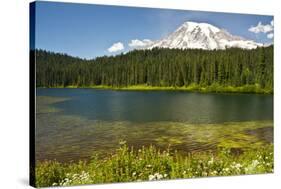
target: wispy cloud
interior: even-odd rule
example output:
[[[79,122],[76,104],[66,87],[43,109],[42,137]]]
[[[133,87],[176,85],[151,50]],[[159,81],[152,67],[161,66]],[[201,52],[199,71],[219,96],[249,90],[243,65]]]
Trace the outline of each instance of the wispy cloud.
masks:
[[[267,38],[271,39],[275,36],[274,35],[273,33],[269,33],[268,35],[267,33]]]
[[[274,25],[273,20],[269,23],[271,24],[263,24],[260,22],[255,26],[251,26],[248,30],[251,32],[258,34],[259,33],[269,33],[273,31],[274,27]]]
[[[107,49],[110,53],[120,51],[124,49],[124,47],[123,43],[119,42],[115,43],[111,46],[111,47]]]
[[[152,44],[152,41],[148,39],[141,40],[137,39],[133,39],[135,40],[131,40],[131,41],[128,45],[133,48],[139,48],[144,47],[148,45]]]

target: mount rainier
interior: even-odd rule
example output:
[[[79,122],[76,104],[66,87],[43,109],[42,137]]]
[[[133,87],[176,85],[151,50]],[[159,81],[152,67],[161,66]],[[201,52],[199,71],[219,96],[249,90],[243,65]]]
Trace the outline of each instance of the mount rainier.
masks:
[[[207,23],[186,22],[180,26],[177,30],[170,34],[166,37],[160,40],[152,41],[146,40],[147,44],[141,48],[146,49],[151,49],[156,47],[161,48],[168,48],[191,49],[202,49],[207,50],[220,49],[224,49],[233,47],[247,49],[253,49],[263,45],[263,44],[255,42],[251,40],[244,39],[241,37],[232,35],[225,30],[221,29],[217,27]]]

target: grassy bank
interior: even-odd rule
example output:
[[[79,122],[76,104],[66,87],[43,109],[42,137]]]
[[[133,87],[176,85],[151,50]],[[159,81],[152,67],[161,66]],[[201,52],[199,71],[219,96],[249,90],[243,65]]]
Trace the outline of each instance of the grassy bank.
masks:
[[[52,88],[90,88],[101,89],[122,90],[142,91],[149,90],[155,90],[155,91],[160,90],[164,90],[185,91],[193,91],[207,93],[207,92],[226,93],[253,93],[268,94],[272,94],[273,90],[271,89],[263,88],[259,85],[258,84],[254,85],[234,86],[223,86],[215,83],[209,86],[201,86],[196,84],[192,84],[188,86],[183,86],[179,87],[175,86],[159,86],[141,85],[121,86],[109,86],[105,85],[85,86],[61,86],[49,87]]]
[[[60,186],[87,184],[101,183],[118,182],[158,180],[201,177],[212,176],[222,176],[248,174],[273,173],[273,145],[268,145],[255,149],[246,150],[242,152],[225,148],[218,149],[217,152],[202,152],[190,153],[184,156],[175,151],[171,152],[168,147],[165,151],[160,151],[153,146],[137,149],[129,148],[125,142],[120,142],[120,148],[112,155],[102,159],[95,154],[89,162],[81,161],[78,163],[67,163],[65,164],[54,161],[37,162],[36,167],[36,183],[37,187],[51,186],[62,185]]]

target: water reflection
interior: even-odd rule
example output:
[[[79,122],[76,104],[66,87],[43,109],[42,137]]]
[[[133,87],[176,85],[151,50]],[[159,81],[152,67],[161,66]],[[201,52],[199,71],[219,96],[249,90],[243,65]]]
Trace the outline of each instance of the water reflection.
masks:
[[[211,94],[186,93],[182,92],[123,92],[96,90],[74,89],[43,89],[39,89],[37,95],[36,156],[36,160],[55,159],[62,161],[68,161],[82,159],[87,159],[95,152],[106,154],[111,152],[118,147],[118,140],[123,139],[136,148],[146,145],[153,144],[160,148],[165,148],[170,144],[172,149],[177,149],[183,153],[215,149],[219,146],[235,148],[246,148],[273,142],[272,96],[260,95]]]
[[[71,100],[60,102],[53,104],[54,107],[63,109],[65,115],[72,115],[85,117],[88,119],[110,121],[128,121],[135,122],[168,121],[198,123],[219,123],[233,121],[266,120],[273,120],[273,95],[241,94],[206,94],[182,92],[156,91],[135,92],[133,91],[111,91],[88,89],[38,89],[38,96],[52,96],[57,97],[61,96],[71,98]]]

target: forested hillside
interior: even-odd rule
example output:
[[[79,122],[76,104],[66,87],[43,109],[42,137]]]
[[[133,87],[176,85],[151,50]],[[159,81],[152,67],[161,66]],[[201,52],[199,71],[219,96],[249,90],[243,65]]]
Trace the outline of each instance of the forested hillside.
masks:
[[[176,49],[160,49],[156,48],[151,50],[137,50],[115,56],[109,56],[99,57],[92,60],[81,59],[62,54],[50,52],[42,50],[36,50],[36,83],[37,87],[65,87],[69,86],[80,87],[107,86],[116,88],[137,85],[141,85],[165,87],[181,87],[195,85],[205,87],[216,85],[237,87],[242,86],[256,86],[271,92],[273,91],[273,46],[247,50],[234,48],[223,50],[204,50],[188,49],[184,50]]]

